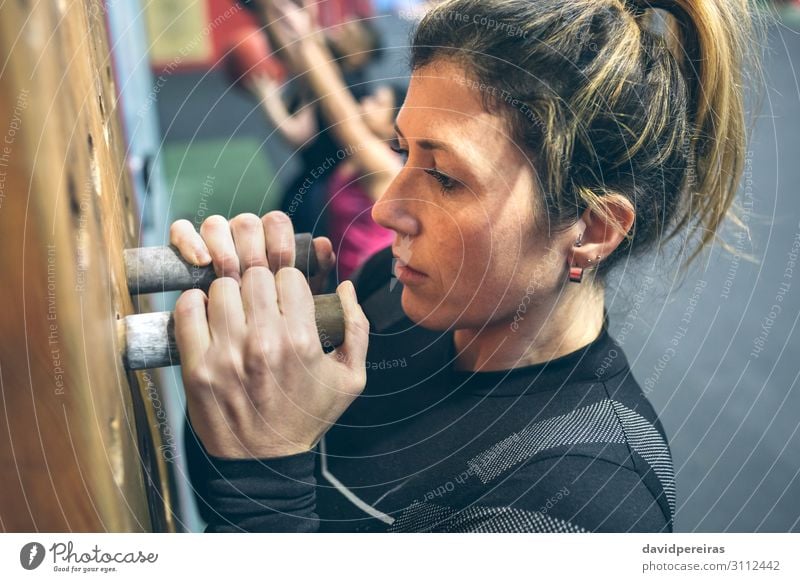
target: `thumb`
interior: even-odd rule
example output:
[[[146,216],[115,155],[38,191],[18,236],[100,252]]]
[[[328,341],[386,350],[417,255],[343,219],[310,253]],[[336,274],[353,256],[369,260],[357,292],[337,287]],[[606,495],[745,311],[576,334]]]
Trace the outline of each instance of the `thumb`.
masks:
[[[369,323],[367,318],[358,302],[353,284],[348,280],[341,283],[336,290],[343,308],[345,332],[344,343],[329,355],[334,359],[342,363],[352,370],[364,372],[369,338]]]

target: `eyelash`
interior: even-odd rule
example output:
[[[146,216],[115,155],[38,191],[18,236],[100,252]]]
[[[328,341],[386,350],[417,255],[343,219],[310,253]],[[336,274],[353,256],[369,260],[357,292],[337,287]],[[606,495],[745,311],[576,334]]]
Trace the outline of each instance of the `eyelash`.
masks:
[[[442,194],[449,194],[457,185],[457,181],[450,177],[433,168],[426,168],[424,171],[434,178],[439,183]],[[408,156],[408,151],[403,149],[396,145],[391,145],[390,148],[396,153],[400,154],[403,158],[403,163],[406,163]]]
[[[442,194],[447,194],[455,188],[456,184],[455,180],[433,168],[428,169],[424,171],[430,175],[439,182],[441,189]]]

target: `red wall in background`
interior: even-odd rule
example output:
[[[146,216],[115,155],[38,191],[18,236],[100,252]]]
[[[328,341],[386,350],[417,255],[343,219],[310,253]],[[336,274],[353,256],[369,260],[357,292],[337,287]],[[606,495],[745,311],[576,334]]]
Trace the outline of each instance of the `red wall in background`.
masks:
[[[208,0],[208,23],[228,13],[228,18],[220,18],[219,24],[211,30],[211,35],[213,50],[212,56],[205,62],[186,62],[170,68],[168,72],[173,73],[191,70],[206,70],[224,66],[224,58],[231,46],[239,43],[244,36],[242,30],[253,30],[259,26],[257,19],[250,11],[244,8],[234,12],[235,0]],[[320,23],[323,29],[353,18],[373,16],[372,0],[319,0]],[[283,70],[280,64],[273,58],[267,58],[263,64],[263,68],[278,76],[282,76]],[[165,72],[163,66],[157,63],[152,67],[159,73]]]

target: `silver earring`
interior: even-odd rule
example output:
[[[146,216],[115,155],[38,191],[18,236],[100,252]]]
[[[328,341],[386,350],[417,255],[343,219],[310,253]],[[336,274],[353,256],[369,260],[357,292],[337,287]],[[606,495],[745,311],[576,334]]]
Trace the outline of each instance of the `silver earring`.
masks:
[[[590,264],[591,264],[594,262],[599,262],[602,257],[601,255],[597,255],[596,259],[594,261],[591,259],[587,259],[587,263]]]
[[[575,245],[577,247],[581,247],[582,245],[582,239],[583,235],[582,231],[579,235],[578,239],[576,240]]]

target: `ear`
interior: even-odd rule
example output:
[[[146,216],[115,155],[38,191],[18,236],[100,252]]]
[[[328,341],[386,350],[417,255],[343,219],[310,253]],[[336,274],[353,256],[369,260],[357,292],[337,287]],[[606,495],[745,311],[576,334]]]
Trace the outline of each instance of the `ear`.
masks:
[[[632,227],[635,217],[635,210],[631,202],[623,196],[618,194],[608,194],[599,198],[599,202],[602,206],[602,210],[587,208],[575,226],[575,242],[580,237],[581,243],[579,247],[573,243],[571,251],[571,265],[586,268],[596,267],[599,262],[606,258],[618,247]]]

